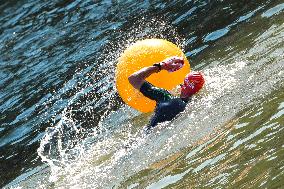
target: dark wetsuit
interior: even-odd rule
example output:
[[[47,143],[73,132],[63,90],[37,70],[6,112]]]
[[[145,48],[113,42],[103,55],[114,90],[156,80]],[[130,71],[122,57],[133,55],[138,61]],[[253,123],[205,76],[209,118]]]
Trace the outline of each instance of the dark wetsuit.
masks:
[[[156,106],[154,112],[154,114],[149,123],[148,128],[154,127],[155,126],[159,123],[172,120],[175,116],[184,110],[188,101],[188,99],[178,98],[171,95],[167,90],[153,86],[152,84],[146,81],[142,85],[140,89],[140,92],[145,96],[151,99],[156,101]]]

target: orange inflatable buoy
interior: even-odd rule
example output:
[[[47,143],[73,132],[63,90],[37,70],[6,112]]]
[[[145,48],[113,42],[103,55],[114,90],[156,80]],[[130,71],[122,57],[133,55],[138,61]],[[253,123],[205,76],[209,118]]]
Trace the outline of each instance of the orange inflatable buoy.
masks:
[[[158,73],[153,74],[145,80],[148,81],[154,85],[165,89],[170,90],[177,86],[179,84],[183,82],[185,75],[189,73],[190,69],[189,63],[181,49],[174,44],[168,41],[161,39],[145,39],[147,40],[142,40],[135,43],[126,49],[119,58],[116,70],[116,87],[119,94],[125,103],[134,108],[142,112],[149,112],[153,111],[156,104],[156,102],[145,97],[136,89],[129,83],[128,78],[131,74],[139,70],[144,67],[152,65],[172,56],[180,56],[184,57],[185,61],[184,66],[179,70],[175,72],[171,73],[164,70]]]

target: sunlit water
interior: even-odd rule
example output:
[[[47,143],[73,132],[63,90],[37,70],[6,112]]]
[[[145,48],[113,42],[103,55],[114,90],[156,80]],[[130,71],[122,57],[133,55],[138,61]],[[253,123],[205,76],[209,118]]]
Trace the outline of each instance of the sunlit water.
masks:
[[[119,3],[104,1],[95,3],[90,1],[54,2],[6,2],[1,5],[0,53],[1,100],[0,135],[0,184],[9,188],[162,188],[281,188],[283,184],[283,142],[282,137],[284,122],[284,46],[284,22],[283,18],[284,4],[280,1],[251,3],[186,1],[177,3],[145,2],[131,2]],[[157,126],[150,135],[145,135],[140,129],[148,123],[151,114],[142,114],[125,106],[117,95],[114,82],[114,71],[118,56],[125,48],[136,40],[151,37],[165,38],[179,45],[189,58],[193,69],[205,72],[206,86],[188,105],[186,110],[174,120]]]

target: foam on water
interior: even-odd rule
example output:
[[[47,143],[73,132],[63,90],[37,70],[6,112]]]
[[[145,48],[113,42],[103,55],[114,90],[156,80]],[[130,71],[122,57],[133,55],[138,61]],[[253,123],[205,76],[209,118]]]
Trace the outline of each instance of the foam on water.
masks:
[[[222,65],[220,61],[216,61],[216,65],[203,69],[207,83],[206,88],[202,93],[195,97],[184,113],[175,120],[169,123],[159,125],[151,134],[146,136],[141,132],[141,128],[134,129],[130,127],[136,127],[131,119],[123,123],[118,123],[117,128],[100,132],[100,140],[93,143],[89,143],[89,148],[79,155],[78,155],[75,161],[68,160],[64,166],[59,167],[53,164],[50,165],[53,171],[51,179],[56,182],[55,187],[74,188],[109,188],[118,184],[124,179],[141,170],[145,169],[153,163],[166,157],[173,153],[191,145],[201,138],[213,132],[214,128],[219,126],[231,119],[241,110],[245,108],[250,104],[256,103],[260,96],[264,96],[275,87],[275,83],[279,83],[284,77],[283,72],[279,71],[283,68],[283,63],[273,64],[265,69],[265,73],[270,72],[267,77],[263,78],[264,73],[259,72],[257,63],[241,61],[241,62],[231,60],[231,64]],[[252,78],[253,72],[257,71],[262,77]],[[59,124],[57,128],[62,128],[62,123],[67,121],[63,119]],[[263,80],[267,81],[260,88],[258,84]],[[117,110],[126,113],[131,110],[125,109]],[[65,160],[62,154],[61,164]],[[270,77],[275,74],[277,77]],[[104,125],[104,119],[101,124]],[[50,142],[47,137],[47,142]],[[86,139],[91,141],[91,138]]]

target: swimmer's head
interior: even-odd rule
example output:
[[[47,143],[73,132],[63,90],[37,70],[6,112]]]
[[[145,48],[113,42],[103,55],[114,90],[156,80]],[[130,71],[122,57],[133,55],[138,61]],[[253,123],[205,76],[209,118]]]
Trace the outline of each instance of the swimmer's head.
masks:
[[[194,94],[198,92],[203,86],[205,82],[205,80],[203,76],[200,72],[192,72],[188,74],[187,74],[184,80],[184,82],[181,86],[181,95],[179,95],[183,98],[185,98],[189,97]]]

